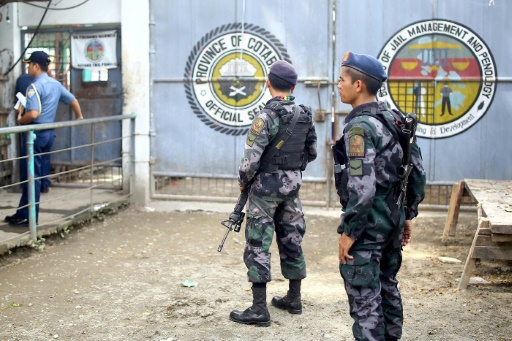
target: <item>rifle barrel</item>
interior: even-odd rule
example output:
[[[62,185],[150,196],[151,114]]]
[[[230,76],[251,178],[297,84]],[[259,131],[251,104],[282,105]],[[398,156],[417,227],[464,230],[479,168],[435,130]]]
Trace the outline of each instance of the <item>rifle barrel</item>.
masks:
[[[220,252],[221,252],[225,242],[229,233],[232,229],[232,225],[231,223],[228,227],[227,225],[227,230],[220,244],[217,251]]]
[[[245,215],[243,212],[245,206],[248,199],[249,189],[249,184],[241,193],[235,206],[234,210],[229,219],[221,222],[221,224],[227,228],[227,230],[219,246],[217,251],[220,253],[230,231],[235,230],[235,232],[239,232],[243,219]]]

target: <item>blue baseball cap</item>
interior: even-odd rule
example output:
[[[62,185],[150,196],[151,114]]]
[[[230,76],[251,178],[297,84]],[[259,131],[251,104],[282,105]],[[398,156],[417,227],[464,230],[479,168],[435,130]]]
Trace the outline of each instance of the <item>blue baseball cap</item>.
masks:
[[[26,63],[36,63],[40,65],[49,65],[50,61],[48,54],[42,51],[34,51],[30,56],[28,59],[24,59],[23,62]]]
[[[298,76],[295,69],[292,64],[288,63],[288,61],[280,60],[273,63],[269,69],[269,73],[274,75],[280,78],[293,85],[296,85]]]
[[[369,55],[361,54],[357,54],[350,52],[346,52],[342,59],[342,66],[350,67],[359,71],[381,82],[385,82],[388,78],[380,61],[373,57]]]

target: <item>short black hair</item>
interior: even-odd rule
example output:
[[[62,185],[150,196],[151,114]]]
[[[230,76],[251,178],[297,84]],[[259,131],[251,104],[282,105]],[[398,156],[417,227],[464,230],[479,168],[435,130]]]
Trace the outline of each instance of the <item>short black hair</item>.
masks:
[[[269,73],[268,78],[273,88],[274,88],[279,91],[290,91],[293,86],[294,85],[290,83],[275,75],[271,73]]]
[[[43,72],[47,72],[49,67],[49,65],[47,64],[41,64],[37,63],[40,67],[40,68]]]
[[[350,67],[346,67],[346,73],[351,76],[352,81],[352,85],[355,81],[360,80],[366,84],[366,86],[367,90],[370,95],[376,96],[379,90],[382,86],[382,81],[378,81],[378,80],[360,71]]]

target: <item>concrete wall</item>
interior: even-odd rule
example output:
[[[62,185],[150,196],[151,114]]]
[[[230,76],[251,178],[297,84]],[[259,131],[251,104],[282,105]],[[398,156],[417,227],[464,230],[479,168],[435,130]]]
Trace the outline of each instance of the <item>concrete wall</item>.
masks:
[[[12,72],[5,76],[4,75],[9,69],[12,64],[19,58],[20,44],[20,32],[18,28],[17,3],[12,3],[7,6],[0,7],[0,13],[2,13],[2,19],[0,22],[0,111],[2,111],[2,115],[8,115],[5,118],[5,126],[16,126],[16,115],[14,109],[12,109],[15,83],[16,78],[19,76],[20,68],[14,68]],[[12,158],[17,156],[18,152],[16,143],[10,143],[7,147],[7,158]],[[19,172],[18,167],[18,163],[14,162],[12,166],[12,180],[17,181]],[[6,21],[8,17],[10,22]],[[4,121],[2,117],[2,126]],[[13,135],[11,140],[14,141]]]
[[[150,176],[149,171],[150,149],[150,87],[149,74],[150,70],[149,51],[150,42],[149,23],[149,0],[125,0],[122,4],[121,12],[122,32],[122,63],[124,103],[123,114],[137,113],[135,130],[134,171],[132,185],[132,203],[142,206],[146,204],[149,199]],[[127,135],[126,122],[123,127],[124,135]]]
[[[20,33],[18,27],[18,22],[17,17],[15,14],[17,10],[17,4],[11,4],[0,8],[0,13],[2,13],[2,19],[0,23],[0,77],[3,77],[4,73],[8,70],[11,64],[19,58],[20,42]],[[13,106],[11,105],[13,94],[14,81],[18,75],[17,73],[8,75],[9,79],[7,82],[3,82],[4,85],[12,85],[12,90],[10,86],[4,86],[1,96],[2,100],[0,106],[4,108]],[[8,16],[10,20],[8,24],[7,19]]]
[[[52,10],[52,8],[67,8],[72,7],[83,2],[83,0],[68,0],[57,3],[57,6],[50,6],[50,9],[45,17],[43,24],[44,26],[63,25],[80,25],[121,23],[121,0],[90,0],[84,4],[76,8],[67,10]],[[18,13],[20,27],[26,26],[29,27],[37,26],[44,12],[44,9],[25,4],[20,3]],[[126,0],[122,3],[129,3],[133,2],[142,3],[145,1],[138,1]],[[33,4],[43,7],[47,4],[45,2],[35,3]]]

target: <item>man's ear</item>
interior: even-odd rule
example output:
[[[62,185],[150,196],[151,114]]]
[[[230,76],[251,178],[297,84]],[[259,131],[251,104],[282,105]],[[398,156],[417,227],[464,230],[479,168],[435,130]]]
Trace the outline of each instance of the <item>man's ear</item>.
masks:
[[[291,92],[293,92],[296,86],[297,85],[293,85],[291,88]]]
[[[357,80],[356,83],[357,83],[356,86],[356,92],[361,92],[366,88],[365,83],[361,80]]]
[[[267,88],[271,89],[269,88],[271,88],[271,84],[269,80],[267,78],[266,80],[266,84]]]

